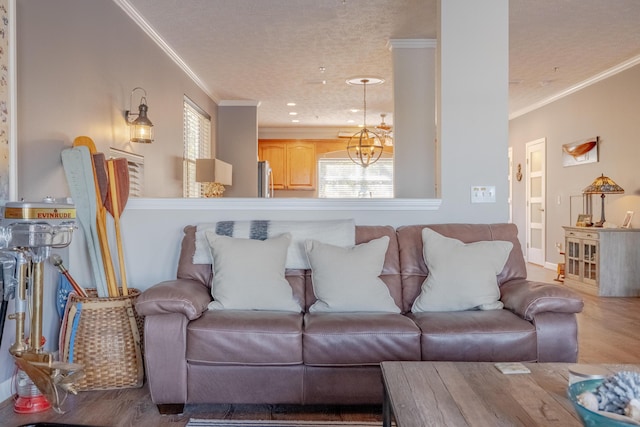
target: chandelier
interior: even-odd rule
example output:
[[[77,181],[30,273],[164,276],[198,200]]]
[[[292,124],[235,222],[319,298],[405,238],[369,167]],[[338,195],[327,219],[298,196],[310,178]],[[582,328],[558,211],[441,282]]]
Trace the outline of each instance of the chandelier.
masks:
[[[347,83],[353,85],[362,85],[364,94],[363,99],[363,112],[364,116],[363,121],[363,129],[353,135],[349,140],[347,147],[347,153],[350,159],[355,163],[365,168],[374,163],[381,157],[385,140],[385,136],[379,131],[374,131],[366,127],[366,88],[367,84],[381,84],[384,80],[376,78],[347,79]]]

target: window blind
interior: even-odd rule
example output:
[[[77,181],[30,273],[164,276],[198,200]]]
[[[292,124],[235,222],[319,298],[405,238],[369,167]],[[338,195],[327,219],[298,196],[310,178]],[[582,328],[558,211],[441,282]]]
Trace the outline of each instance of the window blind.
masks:
[[[111,147],[109,153],[112,158],[124,158],[128,161],[129,181],[129,197],[144,197],[144,156],[130,152],[117,149]]]
[[[330,158],[320,158],[318,162],[318,197],[323,198],[393,198],[393,158],[383,158],[365,168],[354,163],[350,159]]]
[[[187,97],[185,96],[183,106],[183,134],[184,144],[183,167],[183,197],[200,197],[201,193],[201,185],[195,181],[196,174],[195,169],[195,160],[199,158],[210,158],[211,126],[211,117],[206,113]]]

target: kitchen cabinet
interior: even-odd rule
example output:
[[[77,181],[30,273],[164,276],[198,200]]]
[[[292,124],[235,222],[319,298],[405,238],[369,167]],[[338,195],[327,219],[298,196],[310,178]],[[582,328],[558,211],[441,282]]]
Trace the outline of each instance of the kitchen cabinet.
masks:
[[[260,143],[259,148],[259,159],[262,161],[268,161],[272,172],[272,182],[274,190],[281,190],[285,188],[286,148],[285,144],[281,143]]]
[[[600,296],[640,296],[640,230],[616,228],[616,229],[565,226],[565,283],[575,285],[584,290]]]
[[[310,142],[291,141],[289,142],[278,142],[260,141],[259,146],[259,159],[268,161],[272,170],[274,190],[315,190],[316,184],[316,153],[315,144]]]

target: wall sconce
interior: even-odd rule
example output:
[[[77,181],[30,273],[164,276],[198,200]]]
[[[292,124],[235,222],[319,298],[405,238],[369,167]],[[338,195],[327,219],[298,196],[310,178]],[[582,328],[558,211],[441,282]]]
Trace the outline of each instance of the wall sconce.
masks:
[[[196,159],[196,182],[203,183],[202,195],[205,197],[222,197],[223,193],[225,189],[224,185],[232,185],[232,165],[217,159]]]
[[[149,143],[153,142],[153,124],[147,116],[148,107],[146,103],[147,102],[146,98],[147,94],[145,90],[139,86],[131,90],[129,110],[125,111],[125,118],[130,127],[130,141],[138,143]],[[144,94],[140,99],[139,112],[135,113],[131,112],[133,95],[136,90],[141,90]],[[135,120],[131,120],[131,116],[137,116]]]

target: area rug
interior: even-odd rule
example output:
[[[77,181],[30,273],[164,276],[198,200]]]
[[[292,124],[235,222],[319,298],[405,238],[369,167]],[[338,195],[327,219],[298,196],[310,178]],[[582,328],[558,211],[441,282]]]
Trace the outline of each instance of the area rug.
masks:
[[[185,427],[298,427],[296,426],[305,427],[380,427],[382,422],[360,422],[338,421],[294,421],[272,420],[226,420],[204,419],[199,419],[191,418]]]

